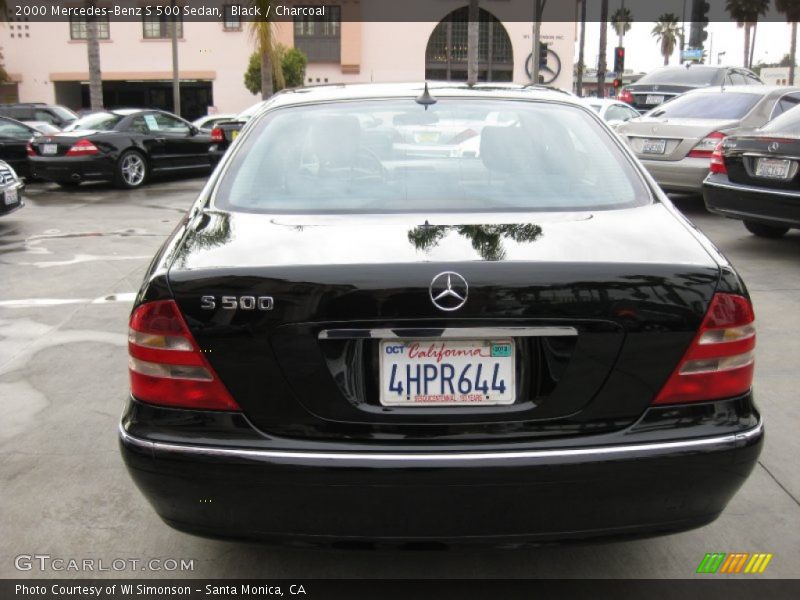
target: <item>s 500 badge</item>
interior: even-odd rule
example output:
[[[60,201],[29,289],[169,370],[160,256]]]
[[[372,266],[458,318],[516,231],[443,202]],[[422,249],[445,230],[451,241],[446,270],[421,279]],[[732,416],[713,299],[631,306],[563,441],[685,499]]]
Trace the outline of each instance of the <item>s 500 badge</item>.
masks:
[[[268,296],[222,296],[219,298],[220,304],[220,308],[227,310],[252,310],[269,311],[274,309],[274,301],[272,297]],[[217,300],[215,296],[201,296],[201,308],[205,310],[215,310],[217,307]]]

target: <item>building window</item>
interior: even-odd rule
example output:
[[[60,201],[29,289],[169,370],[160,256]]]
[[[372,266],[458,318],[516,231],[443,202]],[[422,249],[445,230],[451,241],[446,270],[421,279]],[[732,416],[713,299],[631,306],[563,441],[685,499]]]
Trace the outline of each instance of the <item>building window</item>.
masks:
[[[294,45],[308,57],[309,62],[339,62],[341,54],[341,11],[339,6],[326,6],[326,14],[322,16],[296,16],[294,22]]]
[[[143,17],[143,37],[146,39],[158,39],[171,38],[171,17],[164,15],[158,16],[153,15]],[[183,38],[183,21],[182,16],[177,18],[177,34],[179,38]]]
[[[73,40],[88,40],[87,22],[87,18],[78,16],[70,16],[70,38]],[[98,39],[109,39],[109,18],[107,17],[97,17],[97,21]]]
[[[232,9],[233,5],[229,4],[225,4],[223,7],[224,13],[224,18],[223,22],[224,30],[229,31],[236,31],[241,30],[242,24],[241,15],[232,15]]]

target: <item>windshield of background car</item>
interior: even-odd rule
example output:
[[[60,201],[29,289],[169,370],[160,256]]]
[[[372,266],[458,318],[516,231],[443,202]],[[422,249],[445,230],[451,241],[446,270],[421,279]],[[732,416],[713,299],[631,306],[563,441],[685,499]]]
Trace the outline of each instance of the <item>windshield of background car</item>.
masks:
[[[649,112],[646,116],[655,117],[726,120],[743,118],[764,97],[758,94],[727,92],[712,93],[692,93],[681,96]]]
[[[800,105],[783,113],[765,125],[760,130],[761,132],[787,135],[800,136],[800,109]]]
[[[72,121],[78,118],[78,115],[71,110],[65,107],[61,106],[51,106],[50,109],[55,113],[64,121]]]
[[[637,81],[636,84],[665,84],[688,85],[700,86],[714,84],[721,72],[716,69],[701,69],[681,67],[673,67],[675,68],[660,69],[646,75]]]
[[[587,110],[573,106],[543,102],[442,98],[427,110],[412,99],[356,101],[318,104],[275,109],[252,124],[221,179],[215,198],[216,206],[233,210],[270,213],[476,211],[563,211],[626,208],[651,202],[645,183],[609,133]]]
[[[77,120],[64,128],[64,131],[73,131],[88,130],[107,131],[112,129],[124,117],[111,113],[101,112],[99,113],[93,113]]]

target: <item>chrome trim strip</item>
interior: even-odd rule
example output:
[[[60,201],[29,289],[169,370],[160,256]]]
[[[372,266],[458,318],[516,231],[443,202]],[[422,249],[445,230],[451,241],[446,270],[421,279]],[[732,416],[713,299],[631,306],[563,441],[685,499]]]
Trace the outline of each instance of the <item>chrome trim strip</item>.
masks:
[[[703,183],[703,185],[731,190],[739,192],[758,193],[762,193],[790,197],[796,199],[800,198],[800,191],[796,192],[789,192],[772,188],[761,187],[745,185],[746,184],[729,184],[717,182],[706,179]]]
[[[569,458],[585,456],[617,456],[634,453],[640,455],[648,453],[656,454],[671,450],[686,451],[712,446],[728,449],[742,445],[750,439],[763,434],[763,418],[757,426],[744,432],[719,436],[679,441],[615,445],[586,448],[497,452],[431,453],[415,453],[327,452],[259,450],[196,446],[159,442],[152,442],[129,435],[120,422],[118,435],[125,444],[141,448],[154,455],[160,453],[189,456],[193,455],[225,458],[289,460],[303,459],[325,461],[374,461],[403,463],[414,462],[449,462],[453,463],[504,460],[550,458]]]
[[[489,327],[437,328],[433,327],[356,329],[332,329],[319,331],[318,339],[426,339],[432,338],[441,339],[464,339],[510,337],[551,337],[578,336],[578,331],[573,327],[559,327]]]

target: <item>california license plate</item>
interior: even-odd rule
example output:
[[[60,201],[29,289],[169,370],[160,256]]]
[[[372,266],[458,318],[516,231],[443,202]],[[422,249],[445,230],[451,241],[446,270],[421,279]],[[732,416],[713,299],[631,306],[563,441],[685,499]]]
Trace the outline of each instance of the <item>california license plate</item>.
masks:
[[[515,346],[511,339],[495,340],[385,340],[380,343],[380,403],[385,406],[466,406],[507,405],[515,402]]]
[[[6,206],[17,204],[19,201],[18,189],[11,189],[4,192],[4,202]]]
[[[646,105],[661,105],[664,101],[664,95],[646,95]]]
[[[760,177],[776,179],[788,179],[792,161],[783,159],[759,158],[756,163],[756,169],[755,174]]]
[[[642,153],[647,154],[664,154],[666,149],[666,139],[643,139]]]
[[[41,148],[41,153],[48,155],[53,155],[57,153],[57,144],[43,144],[39,147]]]

